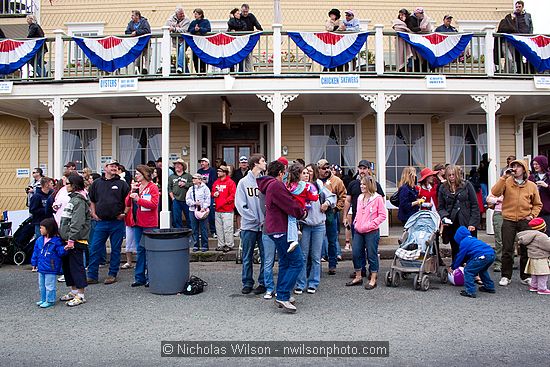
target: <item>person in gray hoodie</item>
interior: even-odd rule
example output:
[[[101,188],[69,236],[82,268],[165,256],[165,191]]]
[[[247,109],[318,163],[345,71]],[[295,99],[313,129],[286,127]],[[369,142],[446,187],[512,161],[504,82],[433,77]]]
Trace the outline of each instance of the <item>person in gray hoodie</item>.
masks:
[[[241,216],[241,223],[240,234],[242,250],[242,293],[245,294],[252,292],[254,284],[253,273],[253,258],[255,245],[258,244],[261,260],[264,256],[262,237],[262,227],[264,223],[264,214],[265,206],[261,199],[256,179],[261,177],[266,168],[266,162],[264,157],[259,154],[253,154],[248,161],[251,169],[245,177],[240,180],[237,186],[235,201],[235,205],[237,210]],[[266,291],[264,279],[264,261],[262,261],[258,278],[258,285],[254,290],[254,294],[260,294]]]

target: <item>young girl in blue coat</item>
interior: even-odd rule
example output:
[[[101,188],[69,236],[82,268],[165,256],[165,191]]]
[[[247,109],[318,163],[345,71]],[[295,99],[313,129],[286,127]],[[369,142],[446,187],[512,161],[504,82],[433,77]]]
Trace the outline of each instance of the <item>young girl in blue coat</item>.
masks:
[[[61,266],[62,262],[61,258],[66,252],[62,240],[59,236],[57,222],[52,218],[48,218],[40,222],[40,231],[41,235],[36,241],[32,258],[31,263],[33,267],[38,267],[38,280],[41,299],[36,304],[42,308],[48,308],[54,306],[56,301],[56,285],[57,275],[61,274]]]

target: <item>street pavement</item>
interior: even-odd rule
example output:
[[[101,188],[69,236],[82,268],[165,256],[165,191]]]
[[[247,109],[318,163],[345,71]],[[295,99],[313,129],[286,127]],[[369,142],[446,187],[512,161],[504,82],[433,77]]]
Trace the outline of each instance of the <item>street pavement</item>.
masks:
[[[202,366],[280,366],[286,364],[302,366],[549,366],[550,297],[529,293],[526,286],[520,285],[517,270],[510,286],[505,288],[497,286],[497,294],[479,294],[476,300],[459,296],[461,288],[440,284],[433,276],[431,288],[426,292],[412,290],[412,281],[403,281],[399,288],[386,288],[381,277],[377,288],[369,292],[361,287],[345,287],[352,265],[350,261],[340,262],[336,276],[328,276],[325,262],[320,288],[317,293],[296,296],[298,313],[288,315],[260,296],[241,294],[241,266],[230,262],[191,263],[191,272],[209,283],[204,293],[193,296],[178,295],[162,296],[152,294],[145,288],[131,288],[133,270],[121,270],[118,283],[111,285],[92,285],[87,288],[87,303],[72,309],[61,303],[50,309],[39,309],[34,302],[38,300],[37,275],[26,268],[6,265],[0,268],[0,332],[2,343],[0,365],[5,366],[144,366],[163,365]],[[389,357],[385,358],[275,358],[271,357],[221,358],[161,358],[161,344],[162,340],[183,341],[389,341]],[[390,261],[381,261],[381,276],[389,269]],[[58,283],[58,297],[67,289]],[[104,267],[99,273],[102,279],[107,275]],[[498,280],[500,274],[494,273],[493,279]]]

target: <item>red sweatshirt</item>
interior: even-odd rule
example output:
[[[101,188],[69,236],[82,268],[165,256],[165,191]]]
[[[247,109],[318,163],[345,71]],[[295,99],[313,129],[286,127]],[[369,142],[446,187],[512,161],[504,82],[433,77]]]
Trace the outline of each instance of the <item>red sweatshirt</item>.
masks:
[[[294,200],[298,201],[303,209],[306,208],[306,203],[317,201],[319,197],[317,190],[314,185],[310,184],[310,183],[306,181],[303,189],[300,193],[295,193],[299,184],[295,183],[290,185],[289,190],[293,196]]]
[[[126,199],[126,206],[131,208],[127,215],[131,217],[129,220],[125,220],[126,225],[134,225],[146,228],[153,228],[158,227],[158,219],[159,193],[158,187],[153,182],[149,182],[145,189],[139,192],[139,199],[135,202],[131,199],[129,194]],[[134,222],[133,206],[133,205],[137,205],[136,219]]]
[[[233,180],[228,177],[223,178],[225,179],[218,179],[213,183],[212,188],[212,196],[215,202],[215,212],[222,212],[226,213],[234,211],[235,205],[236,186]],[[220,193],[218,197],[214,197],[214,194],[216,192]]]

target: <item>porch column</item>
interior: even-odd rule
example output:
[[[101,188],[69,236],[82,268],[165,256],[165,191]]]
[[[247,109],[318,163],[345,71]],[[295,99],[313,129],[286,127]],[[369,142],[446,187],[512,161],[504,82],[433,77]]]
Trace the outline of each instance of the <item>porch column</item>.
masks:
[[[385,156],[386,152],[385,139],[385,113],[393,101],[394,101],[401,96],[398,94],[386,94],[383,92],[379,92],[376,94],[366,94],[361,96],[364,100],[368,101],[376,113],[376,170],[377,180],[381,186],[383,191],[387,194],[386,187],[386,160]],[[389,236],[389,221],[387,220],[380,225],[380,232],[381,236]]]
[[[55,51],[54,74],[54,80],[62,80],[64,71],[64,43],[63,39],[64,31],[60,29],[54,30],[55,38]]]
[[[67,112],[69,107],[78,101],[78,99],[64,99],[60,97],[55,97],[52,99],[48,99],[40,100],[41,103],[46,106],[52,115],[54,120],[53,129],[53,162],[49,176],[55,178],[61,178],[63,174],[63,167],[66,162],[63,162],[62,149],[63,151],[63,143],[62,139],[63,133],[63,115]]]
[[[281,51],[281,45],[282,37],[281,33],[282,27],[282,16],[280,6],[280,0],[274,0],[274,22],[272,26],[273,32],[272,43],[273,41],[273,71],[274,75],[281,75],[282,70]]]
[[[160,228],[170,228],[171,219],[170,221],[168,186],[169,155],[170,139],[170,115],[177,103],[183,100],[187,96],[171,96],[167,94],[163,94],[159,96],[146,96],[147,100],[155,104],[157,110],[161,113],[162,125],[162,146],[161,150],[162,162],[162,189],[161,187],[162,209],[160,215]]]
[[[489,160],[488,181],[488,190],[489,192],[496,182],[498,175],[498,168],[496,164],[497,158],[496,116],[496,112],[499,110],[501,103],[505,102],[511,96],[497,96],[493,93],[489,93],[486,95],[472,95],[471,97],[480,104],[482,109],[486,112],[487,134],[487,151]],[[494,234],[494,230],[492,224],[492,220],[493,210],[488,209],[486,217],[486,230],[487,234]]]
[[[288,107],[288,103],[298,97],[298,94],[283,94],[279,92],[275,92],[274,94],[270,94],[262,95],[258,94],[257,97],[261,100],[267,103],[267,107],[273,112],[274,116],[274,125],[273,139],[274,149],[273,147],[274,157],[272,158],[276,159],[281,156],[282,134],[282,124],[281,120],[282,112]]]

